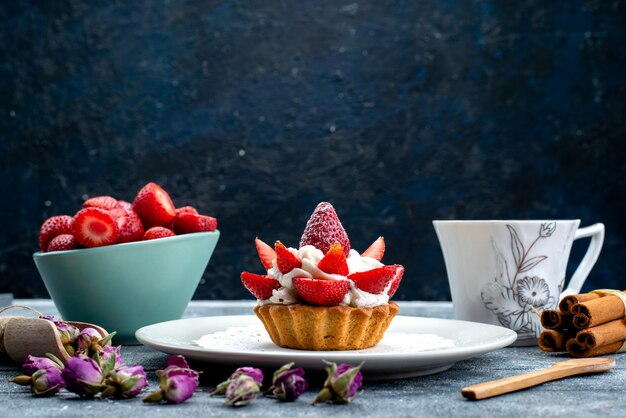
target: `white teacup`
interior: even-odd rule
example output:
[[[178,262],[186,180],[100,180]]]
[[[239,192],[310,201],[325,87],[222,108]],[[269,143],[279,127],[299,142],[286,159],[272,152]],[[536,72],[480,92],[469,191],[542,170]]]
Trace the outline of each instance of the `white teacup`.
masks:
[[[450,221],[434,220],[433,224],[440,242],[448,275],[455,315],[459,319],[505,326],[517,332],[519,337],[514,345],[535,345],[542,329],[538,313],[546,309],[556,309],[562,296],[578,293],[599,255],[604,237],[604,225],[600,223],[579,229],[580,220],[532,220]],[[567,264],[573,240],[585,237],[591,237],[589,248],[564,291],[564,284]]]

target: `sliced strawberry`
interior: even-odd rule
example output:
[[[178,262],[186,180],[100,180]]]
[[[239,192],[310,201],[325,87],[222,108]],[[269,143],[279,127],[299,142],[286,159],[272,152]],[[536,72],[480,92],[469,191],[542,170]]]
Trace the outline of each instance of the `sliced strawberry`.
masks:
[[[373,258],[379,261],[381,261],[385,252],[385,246],[384,237],[381,236],[368,247],[361,255],[363,257],[368,257]]]
[[[295,268],[300,268],[302,265],[301,261],[283,245],[280,241],[276,241],[275,245],[276,259],[277,266],[280,272],[284,274],[288,273]]]
[[[83,208],[93,207],[98,208],[109,211],[117,208],[121,208],[121,205],[119,204],[118,200],[110,196],[98,196],[91,198],[87,199],[83,204]]]
[[[124,209],[127,210],[127,211],[132,209],[132,204],[126,201],[122,200],[118,200],[119,205]]]
[[[270,298],[274,289],[278,289],[280,285],[278,281],[268,276],[254,274],[247,272],[241,272],[241,280],[245,287],[259,300],[266,300]]]
[[[72,234],[72,226],[74,221],[73,217],[66,215],[60,215],[51,217],[44,221],[40,229],[39,240],[40,250],[44,252],[46,251],[52,239],[61,234]]]
[[[273,266],[272,262],[276,257],[276,252],[267,244],[258,238],[255,239],[255,243],[258,254],[261,261],[266,270],[270,270]]]
[[[334,306],[339,304],[343,299],[350,287],[350,283],[346,280],[329,280],[301,277],[293,278],[293,285],[299,297],[309,304],[323,306]]]
[[[71,250],[76,249],[76,246],[74,236],[70,234],[61,234],[52,239],[52,240],[48,246],[47,252]]]
[[[73,230],[73,234],[77,243],[89,248],[115,244],[118,239],[118,228],[116,222],[110,213],[102,209],[91,207],[80,210],[74,217]]]
[[[198,232],[206,232],[215,231],[217,227],[217,219],[212,217],[190,213],[183,213],[177,214],[174,220],[174,229],[177,234],[182,234]]]
[[[141,218],[143,224],[146,229],[155,226],[168,226],[175,217],[175,207],[169,195],[158,185],[154,183],[148,183],[139,191],[133,202],[133,208]]]
[[[396,267],[396,271],[393,278],[391,282],[392,283],[390,288],[388,292],[388,294],[390,298],[394,295],[398,288],[403,277],[404,270],[404,266],[398,265]]]
[[[197,210],[194,207],[190,206],[183,206],[185,207],[177,208],[176,208],[175,212],[177,216],[180,213],[186,213],[199,214]]]
[[[329,274],[337,274],[347,276],[349,272],[348,265],[346,260],[346,256],[340,244],[337,242],[331,246],[329,250],[323,258],[319,262],[317,267],[321,270]]]
[[[144,227],[137,213],[132,208],[128,210],[124,210],[124,214],[116,219],[119,234],[118,243],[139,241],[143,239],[144,235]]]
[[[167,228],[158,226],[157,227],[153,227],[147,230],[143,236],[143,240],[149,240],[174,236],[177,235],[173,231]]]
[[[404,268],[398,265],[391,265],[389,266],[384,266],[367,271],[354,273],[348,275],[348,279],[352,280],[358,288],[364,291],[375,294],[379,294],[384,291],[385,287],[395,278],[397,267]]]
[[[128,213],[128,210],[124,209],[121,205],[119,207],[112,209],[108,211],[115,220],[118,221]]]
[[[83,208],[93,207],[109,211],[112,216],[116,220],[125,215],[126,212],[123,206],[114,198],[110,196],[98,196],[86,200],[83,204]]]
[[[326,254],[334,242],[340,242],[346,257],[350,250],[350,241],[333,207],[330,203],[326,202],[319,203],[308,221],[300,242],[300,247],[307,245],[311,245],[319,249]]]

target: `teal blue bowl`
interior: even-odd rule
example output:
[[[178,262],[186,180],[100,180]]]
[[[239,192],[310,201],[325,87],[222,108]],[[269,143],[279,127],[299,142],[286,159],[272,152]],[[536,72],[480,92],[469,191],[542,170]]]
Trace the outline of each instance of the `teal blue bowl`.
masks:
[[[96,248],[43,253],[39,252],[33,254],[34,261],[46,287],[59,312],[64,320],[86,322],[101,326],[109,332],[117,331],[115,342],[136,342],[134,335],[136,330],[147,325],[181,318],[199,283],[219,239],[219,231],[188,234],[152,240],[119,244]]]

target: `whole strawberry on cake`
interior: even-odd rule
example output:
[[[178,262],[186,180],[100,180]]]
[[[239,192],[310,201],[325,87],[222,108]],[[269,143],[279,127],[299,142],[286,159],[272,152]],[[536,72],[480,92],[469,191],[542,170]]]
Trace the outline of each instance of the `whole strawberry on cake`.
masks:
[[[380,237],[362,254],[351,248],[349,239],[332,205],[323,201],[315,209],[308,222],[301,239],[299,248],[288,248],[278,240],[272,247],[257,238],[255,242],[260,259],[267,272],[263,275],[242,272],[241,277],[244,286],[260,301],[253,311],[261,320],[274,343],[282,347],[311,350],[352,350],[372,347],[380,341],[395,315],[400,311],[398,305],[390,300],[398,288],[404,272],[404,267],[400,265],[385,265],[381,263],[385,250],[384,238]]]

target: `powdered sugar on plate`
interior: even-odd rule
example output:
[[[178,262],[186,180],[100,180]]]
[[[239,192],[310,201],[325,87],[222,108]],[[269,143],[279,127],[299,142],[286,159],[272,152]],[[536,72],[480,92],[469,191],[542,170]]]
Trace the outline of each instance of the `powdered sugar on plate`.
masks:
[[[262,327],[254,325],[243,327],[231,327],[227,328],[223,331],[219,331],[204,335],[197,340],[194,340],[193,343],[201,347],[209,349],[214,349],[240,351],[244,351],[252,348],[256,350],[261,346],[271,342],[270,338]]]
[[[193,343],[198,346],[211,350],[215,349],[231,351],[261,351],[268,352],[282,349],[273,344],[264,328],[260,324],[243,327],[230,327],[224,330],[204,335]],[[455,347],[455,341],[433,334],[424,334],[397,332],[387,332],[379,344],[371,348],[357,351],[371,353],[410,353],[437,350]]]

